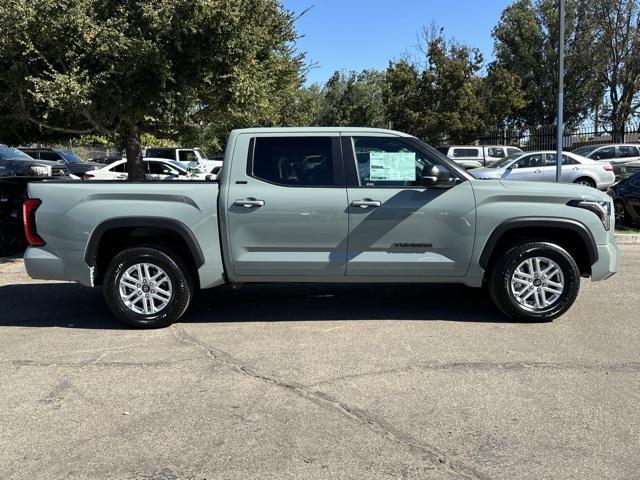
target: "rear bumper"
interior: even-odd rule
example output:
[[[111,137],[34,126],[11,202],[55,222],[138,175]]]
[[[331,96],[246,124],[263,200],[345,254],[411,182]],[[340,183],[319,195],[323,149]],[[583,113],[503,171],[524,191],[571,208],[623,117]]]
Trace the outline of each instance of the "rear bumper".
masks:
[[[607,244],[598,246],[598,254],[599,258],[597,262],[591,266],[591,277],[592,281],[606,280],[618,271],[619,255],[619,251],[618,246],[614,243]]]
[[[27,273],[32,279],[52,280],[73,281],[85,286],[92,286],[92,270],[84,261],[84,256],[82,251],[68,250],[57,252],[53,252],[46,247],[28,247],[24,255],[24,262]]]

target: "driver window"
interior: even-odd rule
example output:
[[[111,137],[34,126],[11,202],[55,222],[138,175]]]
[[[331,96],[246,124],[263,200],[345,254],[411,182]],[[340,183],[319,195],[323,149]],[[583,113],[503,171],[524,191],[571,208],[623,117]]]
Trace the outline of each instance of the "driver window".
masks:
[[[379,137],[355,137],[353,141],[359,185],[365,187],[388,186],[405,187],[421,187],[422,170],[426,167],[430,167],[435,164],[422,153],[396,139]]]
[[[513,166],[516,168],[528,168],[541,167],[543,162],[542,155],[538,154],[531,155],[525,156],[516,161]]]

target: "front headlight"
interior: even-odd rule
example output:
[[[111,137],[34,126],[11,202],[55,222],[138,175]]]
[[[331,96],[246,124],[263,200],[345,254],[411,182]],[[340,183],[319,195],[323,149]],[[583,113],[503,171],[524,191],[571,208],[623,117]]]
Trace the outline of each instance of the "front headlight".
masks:
[[[33,174],[39,176],[51,176],[50,174],[49,167],[45,166],[31,166],[30,169]]]
[[[611,213],[612,209],[611,205],[611,201],[582,200],[573,200],[567,203],[570,206],[587,209],[587,210],[591,211],[599,217],[606,231],[610,230],[611,224]]]

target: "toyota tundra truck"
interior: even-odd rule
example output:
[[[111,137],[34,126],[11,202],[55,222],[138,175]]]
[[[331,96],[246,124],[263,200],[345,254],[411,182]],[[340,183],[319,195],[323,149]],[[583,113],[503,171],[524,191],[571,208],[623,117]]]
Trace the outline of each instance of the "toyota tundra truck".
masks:
[[[54,180],[30,184],[23,210],[26,236],[30,245],[25,254],[25,267],[32,279],[71,280],[88,287],[101,286],[107,305],[118,318],[139,327],[164,327],[181,318],[198,289],[209,289],[226,284],[318,282],[325,283],[453,283],[486,289],[497,306],[510,318],[526,321],[550,321],[567,311],[577,298],[582,276],[604,281],[618,270],[618,250],[614,240],[614,215],[610,198],[598,190],[578,185],[473,179],[464,169],[422,141],[404,133],[387,130],[356,128],[258,128],[232,131],[229,137],[221,177],[216,181],[75,182]]]

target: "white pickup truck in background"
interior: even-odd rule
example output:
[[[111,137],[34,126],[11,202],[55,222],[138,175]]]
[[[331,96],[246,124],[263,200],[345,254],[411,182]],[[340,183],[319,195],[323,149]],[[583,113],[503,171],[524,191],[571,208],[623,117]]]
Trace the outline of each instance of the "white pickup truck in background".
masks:
[[[188,166],[189,168],[196,169],[203,173],[218,175],[222,167],[222,160],[210,160],[200,148],[188,148],[174,147],[172,148],[146,148],[145,159],[164,159],[176,161]]]

